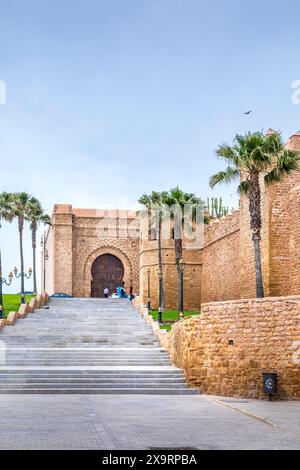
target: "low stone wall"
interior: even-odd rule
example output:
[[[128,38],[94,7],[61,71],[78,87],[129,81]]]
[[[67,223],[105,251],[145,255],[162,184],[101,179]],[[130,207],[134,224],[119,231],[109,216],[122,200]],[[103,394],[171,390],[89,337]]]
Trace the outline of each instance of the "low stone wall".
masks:
[[[35,298],[32,298],[28,304],[21,304],[19,308],[18,312],[9,312],[6,319],[0,319],[0,331],[6,326],[12,326],[16,323],[17,319],[24,319],[28,313],[33,313],[35,309],[39,309],[44,307],[45,303],[47,303],[49,299],[48,293],[38,294]]]
[[[196,386],[204,393],[209,394],[257,398],[265,397],[262,386],[262,372],[276,372],[278,376],[278,397],[286,399],[300,399],[300,297],[296,296],[286,297],[242,300],[210,303],[202,305],[202,315],[194,316],[176,323],[173,327],[167,342],[172,362],[176,366],[184,369],[187,380],[191,385]]]
[[[141,297],[137,296],[132,302],[135,307],[140,313],[144,318],[148,324],[152,327],[154,334],[158,336],[159,341],[162,348],[168,349],[169,333],[165,330],[161,329],[157,321],[154,321],[152,316],[148,314],[148,309],[142,302],[142,301]]]

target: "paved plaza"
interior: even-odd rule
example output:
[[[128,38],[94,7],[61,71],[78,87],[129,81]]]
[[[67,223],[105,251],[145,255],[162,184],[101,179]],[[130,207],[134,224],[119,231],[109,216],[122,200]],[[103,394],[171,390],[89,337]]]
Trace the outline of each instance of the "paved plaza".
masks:
[[[246,416],[233,409],[215,403],[210,397],[200,396],[106,395],[1,395],[0,401],[1,424],[0,429],[0,449],[99,449],[120,450],[124,449],[175,448],[180,449],[188,447],[206,450],[217,449],[300,449],[300,402],[279,402],[275,403],[235,400],[231,400],[230,405],[254,414],[257,417]],[[258,418],[266,418],[265,422]]]

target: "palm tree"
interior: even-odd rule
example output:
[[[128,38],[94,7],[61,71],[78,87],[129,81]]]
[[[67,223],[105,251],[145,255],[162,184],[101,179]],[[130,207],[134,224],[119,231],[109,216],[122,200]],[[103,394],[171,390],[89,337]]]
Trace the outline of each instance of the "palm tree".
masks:
[[[3,192],[1,193],[0,194],[0,229],[2,226],[2,220],[8,221],[10,222],[12,221],[14,217],[13,206],[13,202],[12,193]],[[3,309],[4,311],[3,303],[2,280],[2,279],[0,281],[0,319],[3,318]],[[0,249],[0,277],[1,279],[2,277],[2,269],[1,250],[1,246]]]
[[[13,196],[11,193],[3,192],[1,193],[0,194],[0,229],[1,227],[1,221],[4,220],[11,222],[12,221],[14,217],[13,206]]]
[[[28,215],[30,208],[29,202],[31,197],[28,193],[24,192],[18,193],[13,193],[13,209],[14,215],[18,221],[19,238],[20,256],[20,260],[21,268],[20,266],[21,289],[21,302],[25,304],[24,274],[24,265],[23,242],[23,238],[24,224],[25,220],[28,220]]]
[[[210,179],[210,186],[214,188],[217,184],[225,182],[228,183],[235,181],[240,181],[238,188],[239,192],[248,196],[249,201],[250,225],[254,247],[256,279],[256,293],[257,297],[264,297],[264,293],[261,264],[261,253],[260,249],[262,218],[261,213],[261,192],[260,181],[262,177],[265,185],[270,185],[281,181],[283,177],[299,169],[299,153],[294,150],[290,150],[286,149],[280,133],[276,132],[269,133],[265,135],[261,132],[253,133],[249,132],[244,135],[236,135],[232,146],[225,144],[219,146],[216,152],[217,156],[223,158],[228,165],[226,169],[214,175]]]
[[[170,215],[174,222],[174,241],[175,259],[177,271],[178,281],[179,307],[179,320],[184,316],[183,295],[183,272],[181,266],[183,255],[183,237],[184,239],[186,229],[192,230],[192,225],[194,221],[198,222],[198,216],[201,215],[202,222],[207,222],[207,218],[203,217],[203,211],[205,206],[203,200],[195,195],[194,193],[186,193],[177,186],[171,189],[165,196],[163,202],[170,208]]]
[[[192,222],[196,220],[197,210],[202,212],[205,206],[203,200],[195,195],[194,193],[186,193],[177,186],[166,193],[163,201],[171,210],[171,216],[174,221],[174,245],[176,266],[179,274],[180,268],[180,260],[182,260],[183,252],[183,244],[184,232],[183,234],[184,225],[188,222]],[[186,207],[190,208],[186,217],[185,210]],[[208,222],[206,218],[204,218],[204,223]],[[193,220],[189,220],[191,214]]]
[[[152,191],[152,194],[144,194],[139,198],[138,202],[145,207],[148,212],[148,216],[152,217],[151,211],[154,211],[154,220],[154,224],[150,227],[155,230],[156,234],[156,238],[158,246],[158,262],[159,270],[161,274],[161,310],[164,311],[165,309],[164,293],[163,276],[162,248],[161,241],[161,234],[163,214],[163,201],[166,196],[165,192]]]
[[[39,223],[51,225],[51,219],[49,215],[45,214],[42,206],[39,200],[32,196],[28,202],[28,206],[27,217],[30,223],[30,227],[32,238],[33,262],[33,292],[36,296],[37,291],[36,270],[36,236]]]

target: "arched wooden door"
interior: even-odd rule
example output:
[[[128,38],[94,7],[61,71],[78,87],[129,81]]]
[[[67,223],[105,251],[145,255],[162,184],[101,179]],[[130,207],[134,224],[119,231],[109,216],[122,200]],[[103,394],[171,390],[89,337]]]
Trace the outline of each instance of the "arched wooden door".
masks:
[[[110,296],[114,292],[116,292],[117,288],[124,285],[123,279],[124,275],[124,268],[122,263],[116,256],[109,254],[105,254],[98,257],[93,263],[91,271],[92,276],[91,297],[104,297],[104,289],[108,287]]]

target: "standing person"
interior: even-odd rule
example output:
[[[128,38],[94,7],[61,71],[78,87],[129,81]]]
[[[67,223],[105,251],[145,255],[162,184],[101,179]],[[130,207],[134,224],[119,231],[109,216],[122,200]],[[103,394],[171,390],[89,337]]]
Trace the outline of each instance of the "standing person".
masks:
[[[131,284],[130,288],[130,292],[129,299],[132,301],[135,297],[133,286]]]
[[[132,290],[130,294],[130,301],[132,301],[135,297],[135,293],[132,287]]]
[[[108,298],[109,294],[109,289],[106,287],[104,290],[104,297],[107,298]]]
[[[126,292],[124,288],[121,288],[121,298],[126,298]]]

